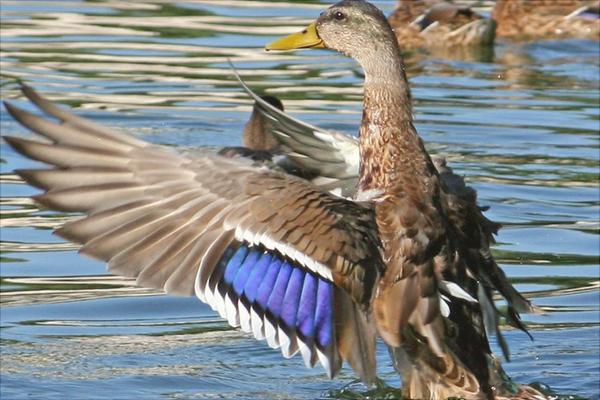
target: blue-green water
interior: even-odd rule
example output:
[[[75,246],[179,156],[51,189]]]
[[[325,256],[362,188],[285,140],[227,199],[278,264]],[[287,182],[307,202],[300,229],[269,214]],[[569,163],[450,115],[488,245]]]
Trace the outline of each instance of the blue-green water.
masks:
[[[413,90],[417,127],[431,151],[445,155],[453,167],[478,189],[481,203],[492,207],[487,215],[504,224],[494,254],[521,291],[546,310],[546,315],[524,316],[536,341],[532,342],[521,332],[507,330],[513,361],[505,366],[517,382],[543,382],[560,394],[599,398],[599,202],[599,52],[597,42],[573,41],[497,45],[493,51],[443,54],[415,53],[406,58]],[[74,108],[80,114],[154,142],[183,147],[237,145],[251,105],[228,70],[229,57],[253,89],[280,96],[292,114],[323,127],[355,134],[361,111],[361,72],[352,61],[324,50],[271,55],[261,50],[264,43],[307,24],[329,2],[209,0],[189,2],[151,1],[146,2],[2,1],[1,97],[31,109],[18,95],[16,79],[22,79],[55,101]],[[351,384],[355,376],[346,367],[339,378],[330,382],[319,368],[307,370],[298,356],[288,360],[266,346],[227,326],[209,308],[193,298],[170,297],[136,287],[129,281],[107,275],[103,264],[77,255],[75,247],[51,235],[51,229],[70,217],[37,209],[26,196],[36,193],[10,173],[13,169],[33,165],[2,143],[1,183],[2,241],[1,257],[0,398],[78,399],[337,398],[361,398],[367,395],[364,386]],[[400,383],[382,346],[378,357],[380,377],[395,387]],[[1,110],[2,135],[30,135]],[[376,2],[389,11],[394,4],[391,0]]]

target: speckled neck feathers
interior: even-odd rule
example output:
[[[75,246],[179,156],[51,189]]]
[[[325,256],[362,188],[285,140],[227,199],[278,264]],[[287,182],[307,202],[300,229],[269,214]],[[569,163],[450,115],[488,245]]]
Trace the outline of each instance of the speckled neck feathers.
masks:
[[[397,194],[408,189],[414,189],[415,198],[425,195],[419,188],[430,188],[429,181],[433,170],[431,161],[412,123],[411,95],[406,76],[402,57],[396,41],[393,37],[379,41],[375,48],[377,56],[365,57],[361,64],[365,71],[364,98],[363,115],[359,133],[361,158],[359,191],[381,190],[389,194]],[[394,35],[390,28],[389,34]]]

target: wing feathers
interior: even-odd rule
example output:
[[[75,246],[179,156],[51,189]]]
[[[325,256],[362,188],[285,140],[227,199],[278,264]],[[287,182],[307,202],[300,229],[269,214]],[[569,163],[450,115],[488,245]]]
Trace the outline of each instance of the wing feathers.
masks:
[[[9,110],[21,123],[54,143],[7,137],[6,141],[21,154],[50,165],[50,169],[17,171],[23,178],[46,192],[35,199],[53,209],[86,213],[82,218],[69,222],[57,230],[57,234],[81,244],[81,252],[107,261],[110,272],[137,278],[138,284],[180,294],[194,294],[208,303],[231,323],[281,349],[285,357],[300,351],[306,365],[314,365],[319,359],[331,377],[339,370],[343,358],[357,358],[349,352],[339,355],[336,329],[334,283],[340,284],[350,300],[362,304],[357,309],[364,309],[375,280],[363,282],[355,278],[378,275],[383,268],[376,237],[359,233],[376,230],[372,210],[347,200],[334,197],[297,178],[239,164],[234,161],[213,157],[183,156],[87,121],[51,104],[27,86],[22,90],[40,109],[62,121],[58,124],[10,106]],[[227,263],[236,250],[249,247],[254,258],[234,268]],[[312,137],[302,142],[318,145]]]
[[[91,186],[87,186],[59,189],[51,189],[43,195],[34,196],[35,200],[49,208],[58,210],[75,212],[82,211],[87,212],[91,211],[99,204],[110,208],[117,207],[143,197],[145,188],[141,186],[134,186],[127,182],[123,183],[115,182],[117,183],[107,183]]]
[[[195,246],[188,254],[178,268],[173,271],[164,286],[166,291],[174,293],[189,295],[195,293],[195,280],[199,269],[212,267],[216,266],[222,255],[233,239],[233,231],[225,232],[218,230],[214,230],[204,234],[197,241]]]
[[[45,169],[15,170],[15,172],[31,185],[43,189],[56,189],[69,188],[90,185],[96,185],[122,183],[128,183],[132,182],[134,175],[126,169],[122,169],[110,167],[98,167],[94,168],[82,167],[77,170]]]
[[[83,131],[91,132],[104,137],[108,139],[136,146],[145,146],[147,143],[111,129],[98,125],[86,119],[77,116],[64,109],[59,107],[42,97],[30,87],[21,83],[21,89],[24,95],[39,108],[51,116],[55,117],[64,122],[68,122]]]
[[[313,366],[318,359],[326,370],[329,376],[335,376],[341,366],[342,357],[337,346],[337,339],[341,334],[335,331],[346,322],[336,319],[334,287],[331,283],[296,265],[282,259],[277,255],[243,245],[229,255],[219,279],[218,287],[209,303],[235,326],[240,325],[242,330],[252,333],[258,339],[264,339],[271,348],[280,348],[285,358],[300,352],[306,365]],[[347,294],[344,294],[348,302],[352,303]]]
[[[35,141],[7,136],[3,138],[16,150],[21,153],[32,159],[60,167],[88,166],[125,166],[129,160],[126,157],[115,153],[109,153],[105,151],[96,149],[89,149],[72,146],[56,146]]]
[[[145,214],[140,217],[108,231],[101,235],[95,237],[84,244],[81,249],[83,253],[105,260],[109,260],[118,254],[121,250],[129,247],[148,235],[152,234],[154,230],[161,226],[164,218],[165,211],[154,210]]]
[[[174,219],[163,225],[158,226],[156,230],[149,234],[144,236],[132,245],[118,253],[110,259],[110,268],[114,271],[118,270],[129,269],[132,276],[137,276],[142,269],[147,265],[152,264],[155,259],[166,250],[172,247],[174,241],[178,239],[177,232],[181,231],[185,224],[186,220],[182,219]]]
[[[194,240],[197,236],[196,232],[182,231],[173,242],[170,247],[164,249],[164,251],[154,259],[150,264],[144,265],[137,276],[137,284],[141,286],[156,287],[163,288],[164,284],[172,272],[182,264],[188,253],[194,244]],[[112,273],[125,274],[119,269],[113,269],[117,267],[109,264],[109,269]],[[122,265],[124,269],[129,267],[126,265]]]
[[[55,142],[64,144],[92,149],[96,149],[111,150],[120,153],[124,153],[132,148],[132,146],[100,136],[92,134],[82,134],[81,129],[65,124],[60,125],[44,119],[14,106],[6,102],[6,109],[13,117],[23,125],[33,131]]]
[[[118,226],[122,225],[131,220],[138,218],[145,213],[151,207],[155,205],[155,202],[148,198],[143,198],[138,200],[110,209],[94,213],[84,218],[71,221],[56,229],[55,233],[60,236],[68,240],[82,244],[90,240],[94,237]]]

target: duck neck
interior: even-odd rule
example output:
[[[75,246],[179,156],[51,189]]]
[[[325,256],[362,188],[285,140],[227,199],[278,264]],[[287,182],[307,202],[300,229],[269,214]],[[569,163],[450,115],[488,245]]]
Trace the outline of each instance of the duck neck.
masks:
[[[395,47],[386,52],[387,57],[378,59],[377,65],[363,65],[365,73],[363,116],[359,133],[360,165],[359,191],[363,192],[371,190],[382,191],[389,194],[407,189],[402,187],[408,180],[413,183],[416,176],[422,181],[431,176],[433,166],[413,125],[412,115],[411,96],[400,51]]]

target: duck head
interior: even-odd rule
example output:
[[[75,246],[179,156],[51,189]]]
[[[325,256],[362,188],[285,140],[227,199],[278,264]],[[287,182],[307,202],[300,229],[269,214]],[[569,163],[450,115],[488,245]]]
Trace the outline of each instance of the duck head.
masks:
[[[288,36],[266,45],[266,50],[286,50],[306,48],[326,48],[337,51],[354,59],[367,70],[372,60],[384,58],[386,52],[393,53],[398,51],[398,45],[393,32],[384,14],[375,6],[363,0],[343,0],[332,6],[321,14],[318,19],[302,31]]]

